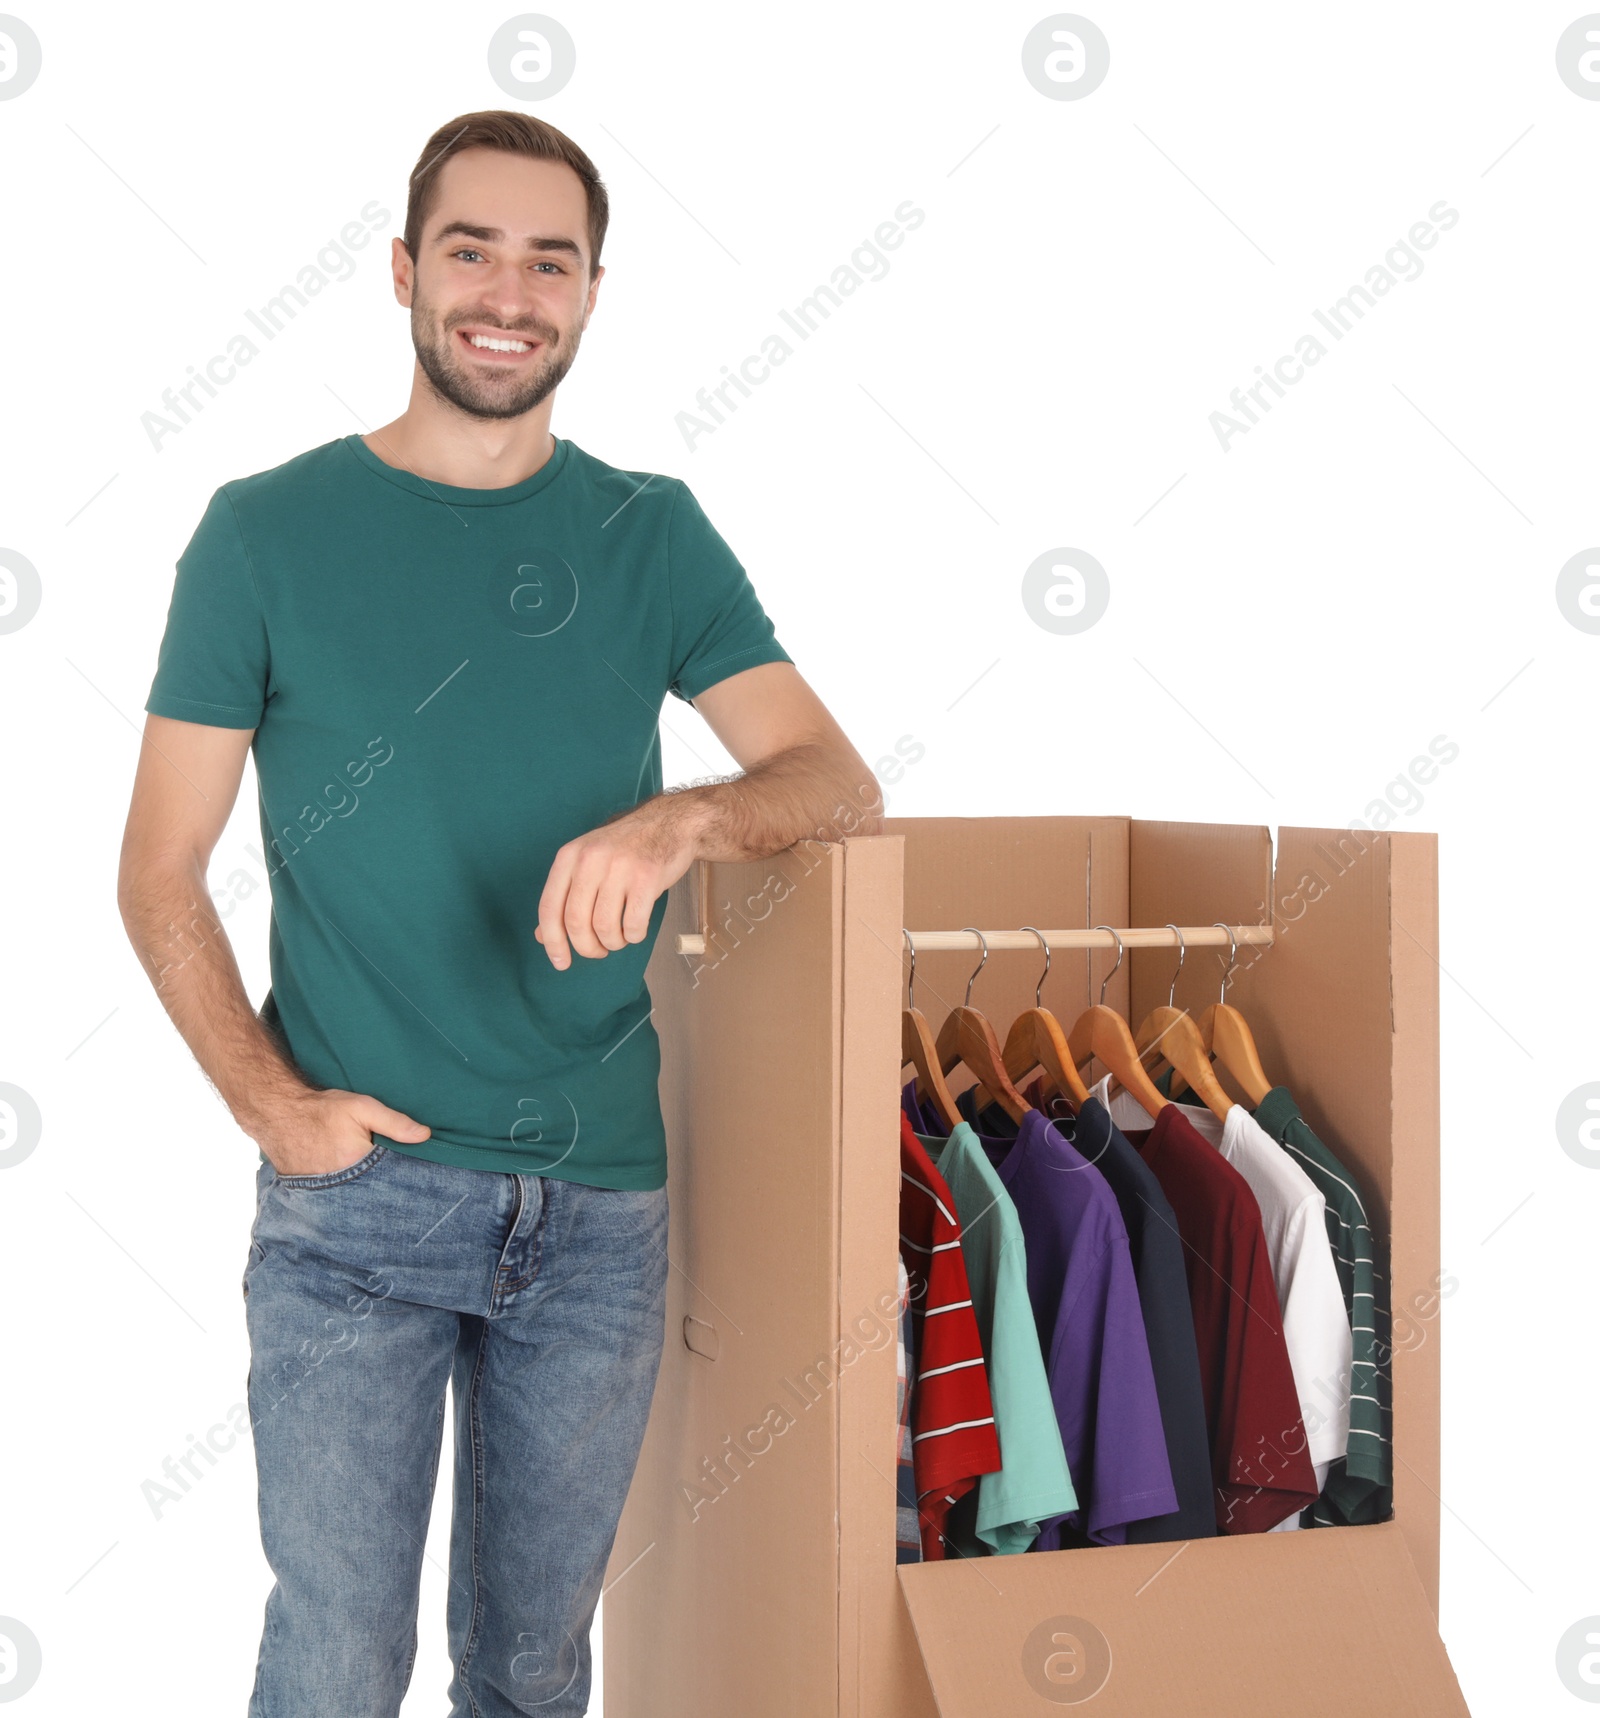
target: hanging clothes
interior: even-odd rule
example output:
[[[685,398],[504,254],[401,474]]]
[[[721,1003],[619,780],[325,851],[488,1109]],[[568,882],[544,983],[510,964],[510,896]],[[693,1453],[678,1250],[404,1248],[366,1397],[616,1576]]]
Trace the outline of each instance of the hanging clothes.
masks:
[[[1127,1106],[1105,1104],[1108,1077],[1090,1091],[1155,1175],[1171,1207],[1182,1239],[1207,1417],[1216,1525],[1221,1535],[1267,1531],[1313,1503],[1319,1491],[1306,1440],[1260,1210],[1247,1180],[1186,1120],[1187,1106],[1169,1102],[1153,1120],[1130,1098]]]
[[[1367,1217],[1363,1199],[1350,1172],[1309,1127],[1286,1087],[1274,1086],[1252,1113],[1261,1128],[1297,1161],[1324,1197],[1327,1233],[1352,1335],[1348,1447],[1345,1461],[1334,1463],[1319,1499],[1304,1519],[1307,1526],[1362,1524],[1385,1520],[1392,1514],[1392,1383],[1389,1371],[1390,1331],[1386,1268]]]
[[[1115,1199],[1099,1170],[1085,1160],[1036,1108],[1003,1138],[973,1130],[1018,1215],[1025,1247],[1029,1298],[1078,1509],[1043,1523],[1032,1550],[1051,1550],[1079,1544],[1126,1544],[1129,1522],[1171,1513],[1177,1506],[1125,1226]],[[956,1099],[970,1126],[977,1119],[970,1087]],[[939,1117],[927,1115],[930,1132],[939,1127]]]
[[[1217,1535],[1206,1414],[1182,1243],[1174,1214],[1157,1178],[1093,1097],[1076,1112],[1067,1096],[1055,1092],[1046,1099],[1042,1075],[1023,1091],[1030,1105],[1044,1113],[1082,1156],[1099,1170],[1117,1201],[1125,1226],[1177,1504],[1173,1512],[1128,1523],[1128,1543],[1158,1543]],[[1016,1125],[997,1103],[985,1108],[980,1135],[1015,1133]]]
[[[1004,1460],[998,1471],[982,1474],[976,1487],[952,1504],[944,1526],[952,1555],[1017,1554],[1029,1549],[1044,1522],[1077,1509],[1078,1503],[1056,1419],[1028,1294],[1025,1246],[1016,1210],[971,1128],[962,1122],[946,1137],[918,1134],[914,1128],[915,1080],[903,1091],[902,1122],[948,1184],[960,1225],[960,1244],[987,1366],[995,1426]]]
[[[1308,1176],[1261,1128],[1244,1105],[1233,1103],[1222,1118],[1201,1104],[1183,1104],[1184,1117],[1247,1181],[1258,1205],[1282,1315],[1284,1335],[1319,1496],[1335,1460],[1344,1459],[1348,1443],[1351,1345],[1350,1325],[1326,1237],[1325,1200]],[[1121,1092],[1109,1101],[1114,1117],[1119,1107],[1144,1112],[1128,1094]],[[1097,1099],[1106,1104],[1109,1074],[1093,1088]],[[1278,1523],[1279,1532],[1299,1529],[1299,1514]]]
[[[1001,1449],[954,1195],[903,1115],[900,1119],[900,1256],[908,1276],[916,1363],[910,1401],[912,1458],[922,1560],[941,1560],[947,1555],[947,1524],[951,1508],[1001,1465]]]
[[[910,1291],[910,1277],[903,1256],[897,1259],[898,1289],[898,1310],[896,1324],[897,1384],[896,1440],[896,1562],[921,1562],[922,1557],[910,1420],[911,1384],[915,1366]]]

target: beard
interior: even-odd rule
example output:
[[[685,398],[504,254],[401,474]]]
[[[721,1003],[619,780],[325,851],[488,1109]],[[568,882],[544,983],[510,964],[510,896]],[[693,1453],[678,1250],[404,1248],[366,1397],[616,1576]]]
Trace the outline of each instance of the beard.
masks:
[[[429,305],[415,298],[411,312],[411,331],[418,362],[437,395],[471,418],[511,420],[539,406],[563,380],[576,357],[581,338],[581,328],[575,326],[567,343],[563,344],[556,329],[543,325],[504,327],[492,319],[461,312],[441,323]],[[467,323],[500,330],[504,337],[542,341],[541,348],[526,367],[496,373],[487,366],[474,366],[454,331]]]

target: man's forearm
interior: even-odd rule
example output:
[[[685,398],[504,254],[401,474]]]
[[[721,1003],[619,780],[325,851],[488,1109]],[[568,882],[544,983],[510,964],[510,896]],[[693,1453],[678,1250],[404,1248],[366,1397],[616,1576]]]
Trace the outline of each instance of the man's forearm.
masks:
[[[186,867],[149,865],[125,877],[118,894],[127,933],[166,1010],[202,1068],[244,1131],[253,1133],[275,1104],[312,1090],[251,1006],[228,938],[213,909],[202,868],[197,864]]]
[[[660,821],[663,841],[674,846],[688,840],[696,857],[716,863],[765,858],[803,839],[836,841],[847,835],[875,834],[881,826],[882,796],[878,783],[853,752],[820,742],[800,744],[773,754],[742,774],[713,783],[675,788],[635,809]]]

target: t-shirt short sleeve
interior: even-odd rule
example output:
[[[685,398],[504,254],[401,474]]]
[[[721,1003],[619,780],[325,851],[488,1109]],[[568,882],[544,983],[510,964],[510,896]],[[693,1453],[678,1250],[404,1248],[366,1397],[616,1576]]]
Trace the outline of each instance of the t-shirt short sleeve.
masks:
[[[793,661],[775,637],[775,632],[740,561],[713,526],[688,486],[680,482],[668,526],[668,576],[673,622],[670,692],[687,702],[725,678],[764,663]]]
[[[224,489],[216,490],[179,560],[155,675],[144,707],[147,712],[193,723],[251,730],[259,725],[267,697],[270,662],[264,611],[235,510]]]

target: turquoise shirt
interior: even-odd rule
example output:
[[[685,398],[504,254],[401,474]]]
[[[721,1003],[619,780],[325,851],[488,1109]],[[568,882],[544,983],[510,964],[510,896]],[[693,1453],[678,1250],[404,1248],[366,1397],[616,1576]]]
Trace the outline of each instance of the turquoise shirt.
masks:
[[[644,942],[557,970],[534,935],[540,897],[557,848],[663,789],[658,719],[667,692],[687,702],[720,680],[762,663],[788,660],[742,566],[682,480],[613,468],[564,438],[530,478],[497,490],[436,484],[387,464],[353,434],[217,489],[179,562],[147,711],[187,722],[253,731],[263,860],[271,881],[271,986],[259,1013],[312,1085],[367,1093],[432,1128],[426,1142],[374,1141],[431,1161],[637,1190],[659,1189],[667,1177],[657,1041],[644,974],[666,907],[658,897]]]

